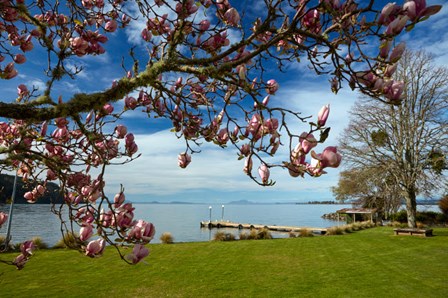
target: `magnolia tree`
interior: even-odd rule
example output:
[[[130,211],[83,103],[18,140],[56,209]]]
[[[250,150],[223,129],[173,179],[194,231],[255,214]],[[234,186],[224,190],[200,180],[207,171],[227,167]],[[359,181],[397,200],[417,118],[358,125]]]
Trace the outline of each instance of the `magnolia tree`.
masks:
[[[134,207],[125,201],[124,189],[117,189],[114,199],[105,194],[105,172],[108,165],[127,163],[138,157],[139,151],[134,135],[120,121],[124,113],[142,109],[149,117],[169,119],[176,135],[185,141],[185,151],[178,155],[179,166],[185,169],[191,161],[191,154],[199,151],[199,144],[204,141],[223,147],[232,146],[238,150],[244,172],[260,185],[273,185],[269,170],[274,167],[284,168],[293,177],[323,175],[325,167],[337,167],[342,159],[336,148],[331,146],[318,153],[311,150],[320,142],[324,142],[330,129],[325,125],[329,112],[329,106],[323,106],[315,122],[296,111],[273,105],[270,99],[280,89],[272,67],[282,70],[289,64],[304,62],[319,75],[328,75],[332,92],[337,92],[347,82],[350,87],[388,103],[399,104],[404,83],[391,79],[396,63],[405,48],[403,44],[395,45],[394,40],[406,29],[412,29],[415,24],[438,12],[440,6],[427,7],[424,0],[407,1],[402,5],[390,3],[380,8],[374,1],[304,0],[274,0],[256,1],[257,6],[261,6],[259,17],[252,19],[239,1],[217,0],[156,0],[152,1],[90,0],[58,2],[46,1],[2,0],[0,4],[0,78],[17,82],[17,98],[2,98],[0,105],[0,138],[2,158],[1,171],[18,171],[25,181],[39,181],[38,185],[24,196],[32,204],[45,193],[48,180],[58,182],[69,213],[69,222],[62,222],[63,233],[75,232],[87,257],[101,256],[106,244],[128,243],[134,245],[132,253],[122,257],[129,263],[136,264],[150,253],[144,245],[150,241],[156,231],[151,223],[134,219]],[[130,48],[128,59],[118,59],[116,67],[123,69],[123,76],[111,82],[106,90],[90,93],[61,93],[60,83],[67,79],[76,80],[82,73],[82,61],[101,58],[114,38],[122,36],[118,33],[137,22],[144,23],[140,36],[146,55],[137,57],[135,48]],[[21,79],[18,65],[29,63],[29,57],[38,57],[47,64],[41,71],[47,82],[43,88],[27,85]],[[33,243],[22,243],[21,254],[11,263],[21,268],[32,254]],[[287,160],[267,162],[282,144],[291,151]],[[7,216],[0,214],[1,224]]]

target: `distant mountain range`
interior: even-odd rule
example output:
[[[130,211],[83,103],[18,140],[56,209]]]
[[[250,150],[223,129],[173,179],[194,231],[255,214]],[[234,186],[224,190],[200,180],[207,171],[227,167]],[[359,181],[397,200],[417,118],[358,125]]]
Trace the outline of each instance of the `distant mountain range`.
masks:
[[[14,180],[15,176],[11,175],[4,174],[0,174],[0,204],[10,203],[14,185]],[[57,204],[65,202],[63,198],[59,192],[59,186],[54,183],[47,183],[46,187],[46,191],[44,195],[37,200],[36,204],[46,204],[55,203]],[[21,177],[19,177],[16,189],[15,204],[29,204],[24,197],[24,195],[27,191],[31,191],[34,187],[36,183],[28,185],[23,182]]]

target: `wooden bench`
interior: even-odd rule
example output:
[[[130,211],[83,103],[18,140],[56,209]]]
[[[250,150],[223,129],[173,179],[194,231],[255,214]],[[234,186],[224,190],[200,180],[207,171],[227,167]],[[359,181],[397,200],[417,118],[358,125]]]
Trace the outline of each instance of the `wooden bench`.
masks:
[[[409,228],[395,228],[394,231],[395,235],[413,235],[426,237],[431,236],[433,236],[432,231],[433,233],[433,229],[427,229]]]

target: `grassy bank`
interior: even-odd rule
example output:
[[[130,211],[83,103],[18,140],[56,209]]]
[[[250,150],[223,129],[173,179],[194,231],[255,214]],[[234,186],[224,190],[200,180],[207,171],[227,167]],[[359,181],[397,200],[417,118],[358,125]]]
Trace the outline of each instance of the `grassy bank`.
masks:
[[[38,251],[22,272],[0,263],[0,297],[7,297],[201,297],[407,297],[448,297],[448,229],[434,229],[435,237],[427,238],[404,236],[393,236],[392,228],[374,228],[340,236],[334,236],[248,241],[188,243],[169,245],[157,244],[149,245],[151,252],[146,265],[129,266],[120,260],[114,251],[108,250],[102,258],[92,260],[84,257],[77,252],[62,249]],[[14,254],[0,254],[1,259],[12,259]]]

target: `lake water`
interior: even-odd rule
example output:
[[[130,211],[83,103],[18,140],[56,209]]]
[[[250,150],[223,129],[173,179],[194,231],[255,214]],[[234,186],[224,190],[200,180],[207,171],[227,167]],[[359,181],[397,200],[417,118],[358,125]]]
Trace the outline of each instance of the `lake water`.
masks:
[[[280,225],[304,227],[323,228],[338,225],[335,221],[326,220],[321,218],[322,214],[333,212],[340,209],[352,207],[349,205],[299,204],[251,204],[249,205],[224,205],[224,215],[222,215],[222,205],[211,205],[212,209],[211,216],[212,221],[224,219],[235,222],[268,225]],[[209,241],[218,230],[214,229],[200,228],[200,222],[210,220],[210,214],[209,205],[197,204],[135,204],[135,219],[141,219],[152,222],[156,228],[156,235],[151,243],[160,243],[159,237],[164,232],[170,232],[173,236],[175,242],[186,242]],[[12,243],[18,243],[39,236],[50,246],[54,245],[61,237],[60,226],[60,221],[50,210],[50,205],[32,205],[25,204],[14,206],[13,219],[11,229]],[[0,211],[9,213],[9,205],[0,205]],[[0,236],[6,236],[6,222],[0,230]],[[236,235],[240,232],[235,229],[219,229],[222,231],[231,232]],[[284,233],[273,233],[273,238],[289,236]]]

